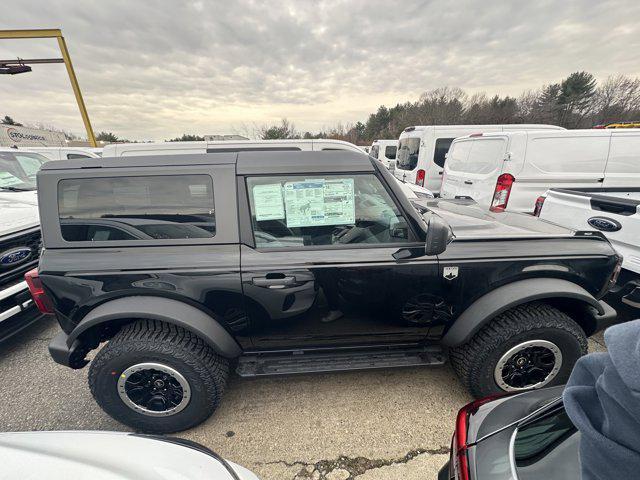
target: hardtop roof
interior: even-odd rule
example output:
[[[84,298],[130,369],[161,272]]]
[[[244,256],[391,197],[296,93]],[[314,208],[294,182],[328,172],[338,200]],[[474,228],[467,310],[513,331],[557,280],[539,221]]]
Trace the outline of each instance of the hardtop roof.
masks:
[[[189,154],[132,156],[128,157],[114,157],[52,161],[44,164],[41,170],[83,170],[88,169],[136,167],[144,168],[151,167],[170,167],[192,165],[236,165],[237,174],[317,173],[338,172],[371,172],[375,170],[371,159],[368,155],[344,150],[333,150],[331,151],[280,151],[236,152]]]

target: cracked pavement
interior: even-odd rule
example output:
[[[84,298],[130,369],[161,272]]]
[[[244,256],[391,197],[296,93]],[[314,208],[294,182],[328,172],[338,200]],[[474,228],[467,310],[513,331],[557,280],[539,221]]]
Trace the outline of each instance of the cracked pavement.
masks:
[[[436,478],[438,469],[446,462],[456,413],[470,398],[458,383],[449,366],[439,367],[364,371],[247,379],[232,376],[220,408],[212,417],[198,427],[176,435],[202,443],[226,458],[251,469],[263,480],[334,480],[421,479]],[[53,320],[45,319],[0,346],[0,430],[59,430],[66,429],[127,430],[97,408],[86,382],[87,369],[76,371],[55,364],[48,355],[47,344],[59,329]],[[603,350],[601,337],[589,343],[592,350]]]

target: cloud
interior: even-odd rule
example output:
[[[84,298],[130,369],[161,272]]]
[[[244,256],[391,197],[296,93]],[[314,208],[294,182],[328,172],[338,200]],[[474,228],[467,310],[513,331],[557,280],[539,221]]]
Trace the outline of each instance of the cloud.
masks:
[[[294,1],[263,2],[247,0],[232,2],[117,1],[21,0],[2,12],[0,28],[63,28],[95,131],[105,130],[134,139],[164,139],[184,133],[228,133],[242,125],[261,124],[287,116],[299,129],[311,130],[364,118],[379,105],[415,100],[422,91],[444,85],[459,86],[471,92],[513,94],[557,80],[576,70],[588,70],[600,78],[617,73],[640,76],[640,3],[636,1],[501,2],[497,0],[448,2],[440,1]],[[62,65],[34,66],[34,72],[13,77],[0,76],[0,113],[25,121],[37,121],[82,133],[83,127]],[[54,40],[14,40],[0,42],[0,58],[58,56]]]

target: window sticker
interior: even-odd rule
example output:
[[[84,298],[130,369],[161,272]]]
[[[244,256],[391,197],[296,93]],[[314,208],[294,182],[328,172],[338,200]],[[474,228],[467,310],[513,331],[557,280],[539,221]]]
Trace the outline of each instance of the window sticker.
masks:
[[[326,181],[324,190],[325,212],[326,224],[332,225],[349,224],[355,223],[355,203],[354,180],[352,177],[347,179],[334,179]]]
[[[282,193],[282,187],[280,183],[275,184],[255,185],[253,191],[256,221],[280,219],[285,219],[285,212]]]
[[[18,185],[22,183],[24,183],[19,178],[13,175],[8,172],[0,172],[0,186],[2,187],[6,187]]]
[[[287,227],[300,227],[347,224],[355,223],[355,204],[354,179],[307,179],[299,182],[287,182],[284,186],[284,195]]]

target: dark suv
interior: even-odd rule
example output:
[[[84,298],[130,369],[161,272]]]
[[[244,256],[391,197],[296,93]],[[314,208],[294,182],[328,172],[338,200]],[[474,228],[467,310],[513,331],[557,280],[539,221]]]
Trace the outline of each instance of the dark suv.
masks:
[[[49,345],[54,361],[77,369],[87,365],[86,354],[108,340],[91,361],[88,384],[101,407],[117,420],[143,431],[168,432],[188,428],[206,419],[217,408],[232,364],[240,376],[442,364],[448,356],[463,383],[476,396],[564,383],[576,359],[587,351],[586,337],[615,319],[615,311],[600,300],[614,280],[621,261],[605,238],[595,232],[576,233],[521,214],[488,214],[465,200],[410,202],[384,166],[370,157],[350,152],[275,152],[263,151],[50,162],[37,175],[44,246],[34,294],[55,313],[63,331]]]

